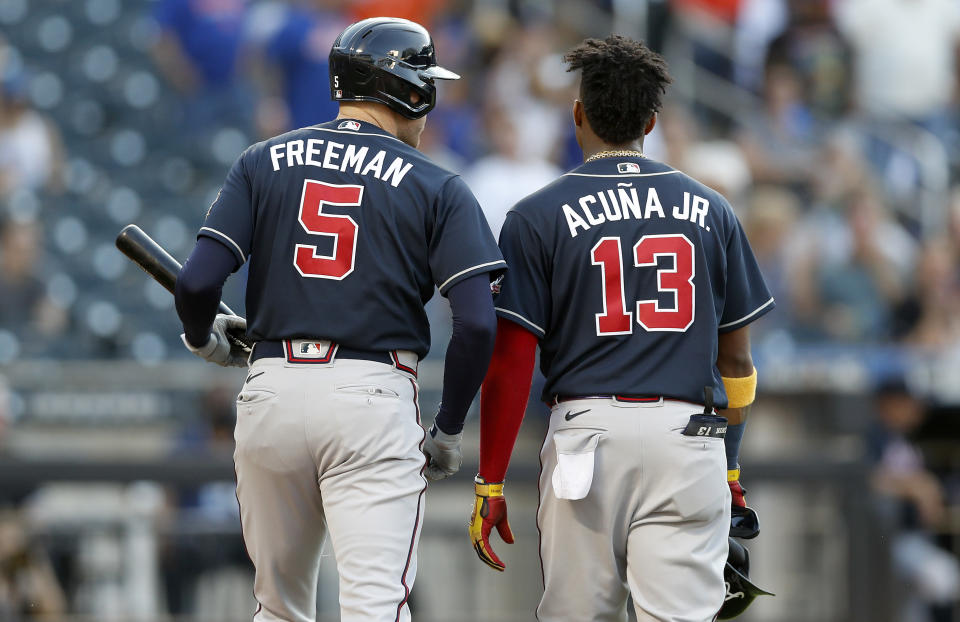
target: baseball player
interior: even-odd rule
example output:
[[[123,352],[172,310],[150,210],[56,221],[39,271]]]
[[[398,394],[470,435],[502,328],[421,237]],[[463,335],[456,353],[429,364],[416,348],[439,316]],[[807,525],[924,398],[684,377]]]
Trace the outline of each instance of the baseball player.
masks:
[[[585,163],[517,204],[507,216],[499,244],[510,267],[494,300],[499,318],[494,356],[481,392],[481,451],[470,537],[480,558],[498,571],[505,567],[490,546],[489,534],[495,527],[506,542],[512,542],[503,492],[504,475],[526,405],[537,345],[546,382],[542,398],[553,408],[541,455],[539,526],[544,593],[536,614],[542,622],[621,621],[629,594],[636,618],[642,621],[703,622],[713,620],[725,599],[724,573],[730,527],[731,495],[726,479],[725,434],[754,399],[756,376],[750,355],[748,325],[774,306],[740,225],[723,196],[676,170],[642,155],[643,137],[652,130],[669,78],[664,60],[641,43],[617,35],[602,40],[588,39],[565,55],[571,70],[581,70],[580,91],[572,112]]]
[[[372,18],[346,27],[330,53],[330,89],[341,110],[335,120],[284,134],[249,147],[234,164],[199,233],[197,244],[177,281],[177,307],[184,324],[184,343],[194,354],[222,365],[246,366],[247,356],[225,338],[228,332],[244,329],[253,342],[249,371],[237,401],[235,466],[244,540],[255,568],[256,622],[308,622],[316,619],[316,591],[321,545],[329,534],[339,570],[341,621],[392,622],[411,620],[407,602],[417,569],[417,542],[423,517],[424,476],[439,480],[460,468],[460,437],[465,413],[482,380],[492,352],[496,322],[489,281],[506,266],[476,200],[460,178],[439,167],[416,150],[426,117],[436,100],[435,80],[459,77],[438,65],[431,36],[422,26],[402,19]],[[425,304],[436,288],[451,301],[454,327],[447,354],[441,407],[425,439],[417,401],[417,365],[430,346]],[[247,261],[250,265],[246,296],[247,319],[215,314],[223,280]]]

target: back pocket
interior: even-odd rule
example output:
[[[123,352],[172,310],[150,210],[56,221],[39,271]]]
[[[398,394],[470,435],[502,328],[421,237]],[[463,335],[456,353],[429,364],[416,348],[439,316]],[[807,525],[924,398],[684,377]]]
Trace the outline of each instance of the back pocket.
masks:
[[[395,399],[399,398],[399,394],[392,389],[381,385],[367,384],[345,384],[336,386],[335,392],[345,394],[360,395],[373,398],[374,397],[388,398]]]
[[[606,433],[606,430],[595,428],[560,428],[554,432],[553,439],[557,457],[557,464],[552,475],[552,486],[558,499],[577,500],[586,497],[592,485],[596,449],[602,436]]]

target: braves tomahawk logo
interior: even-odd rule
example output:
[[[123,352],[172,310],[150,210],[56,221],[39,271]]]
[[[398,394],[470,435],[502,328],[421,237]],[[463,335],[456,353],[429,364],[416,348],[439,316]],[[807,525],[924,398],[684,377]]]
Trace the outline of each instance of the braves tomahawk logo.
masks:
[[[726,595],[725,596],[725,602],[738,598],[745,598],[745,593],[741,591],[735,592],[731,592],[731,585],[729,582],[725,582]]]

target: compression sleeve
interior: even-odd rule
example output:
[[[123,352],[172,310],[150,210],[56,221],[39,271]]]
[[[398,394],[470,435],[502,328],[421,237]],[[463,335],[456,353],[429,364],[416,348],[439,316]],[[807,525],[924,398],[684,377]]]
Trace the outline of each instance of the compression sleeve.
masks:
[[[494,352],[489,371],[481,390],[481,417],[479,475],[487,482],[503,482],[526,408],[532,381],[538,337],[522,326],[504,318],[499,318]]]
[[[446,434],[457,434],[461,432],[468,409],[483,380],[493,351],[496,327],[496,317],[491,296],[489,274],[485,272],[467,278],[452,285],[446,293],[451,305],[453,328],[445,359],[442,399],[436,419],[437,426]]]
[[[223,284],[236,267],[237,260],[232,250],[212,237],[200,236],[195,247],[182,269],[175,286],[175,299],[176,309],[183,325],[187,341],[196,348],[204,345],[208,340],[212,323],[216,316],[221,297]]]

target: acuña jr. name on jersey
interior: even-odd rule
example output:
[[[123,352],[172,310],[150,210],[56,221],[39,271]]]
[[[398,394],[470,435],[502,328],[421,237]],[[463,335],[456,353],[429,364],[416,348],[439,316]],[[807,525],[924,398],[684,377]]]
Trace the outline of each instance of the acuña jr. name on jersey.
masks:
[[[563,204],[561,208],[565,217],[572,237],[577,237],[580,228],[585,231],[592,227],[610,221],[633,219],[667,218],[667,214],[662,206],[657,190],[653,187],[648,188],[644,204],[641,205],[640,196],[632,182],[618,182],[616,188],[610,188],[582,196],[578,200],[579,211],[568,203]],[[673,206],[668,212],[672,218],[696,223],[707,231],[711,228],[704,223],[710,207],[709,200],[690,192],[684,192],[682,204]]]

